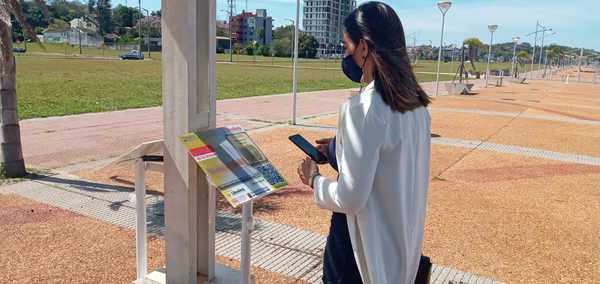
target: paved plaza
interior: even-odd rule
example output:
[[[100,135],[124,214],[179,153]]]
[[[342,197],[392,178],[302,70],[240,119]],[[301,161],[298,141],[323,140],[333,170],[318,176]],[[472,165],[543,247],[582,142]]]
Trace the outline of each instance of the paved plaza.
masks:
[[[468,96],[438,96],[430,107],[432,119],[432,152],[430,189],[424,251],[435,264],[431,283],[598,283],[600,275],[600,220],[596,215],[599,207],[600,164],[600,85],[541,81],[484,89],[478,80],[476,94]],[[14,281],[29,282],[58,279],[75,282],[79,279],[92,279],[98,282],[126,282],[135,279],[134,205],[129,201],[133,186],[133,168],[128,165],[104,167],[115,157],[141,142],[162,139],[162,115],[160,107],[105,113],[27,120],[21,122],[25,159],[30,168],[45,169],[44,174],[0,186],[0,232],[10,234],[10,238],[0,244],[0,251],[8,255],[0,263],[0,269],[10,272],[0,276],[0,282]],[[253,239],[254,272],[262,283],[280,282],[318,283],[321,273],[321,256],[329,221],[329,213],[313,205],[311,190],[299,184],[295,169],[303,155],[287,141],[287,136],[299,132],[311,140],[335,134],[338,108],[351,94],[351,89],[299,94],[298,125],[290,126],[291,100],[289,94],[220,101],[216,104],[218,126],[238,124],[243,125],[290,183],[289,187],[258,202],[254,212],[259,220]],[[164,264],[164,227],[162,174],[150,173],[147,180],[148,189],[149,262],[151,269],[160,269]],[[239,213],[218,199],[217,252],[222,262],[238,262],[239,256],[239,244]],[[28,263],[30,257],[42,268],[30,270]],[[434,86],[428,83],[423,86],[430,94]],[[325,175],[335,176],[330,169],[322,168]]]

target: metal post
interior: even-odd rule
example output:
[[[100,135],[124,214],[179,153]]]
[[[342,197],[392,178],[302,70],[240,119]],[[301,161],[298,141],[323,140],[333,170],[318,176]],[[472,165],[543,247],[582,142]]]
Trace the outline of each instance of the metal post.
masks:
[[[140,14],[138,23],[138,27],[139,45],[139,51],[141,54],[142,50],[142,29],[141,24],[142,26],[141,20],[143,15],[142,12],[141,4],[141,0],[138,0],[139,7],[138,5],[139,10],[139,14]]]
[[[136,264],[137,280],[141,280],[146,277],[147,269],[147,263],[146,222],[145,190],[145,177],[146,163],[140,158],[136,160],[135,188],[136,216]]]
[[[293,75],[293,87],[292,91],[293,101],[293,106],[292,125],[296,125],[297,98],[297,73],[298,51],[299,24],[300,12],[300,0],[296,0],[296,18],[294,28],[295,32],[294,33],[294,46]]]
[[[443,42],[444,35],[445,21],[445,16],[446,12],[442,12],[442,28],[441,33],[440,46],[438,54],[438,59],[436,77],[436,89],[435,96],[438,96],[439,90],[439,83],[440,71],[441,61]]]
[[[231,22],[233,18],[233,5],[230,1],[229,21],[229,31],[230,55],[230,62],[232,62],[233,58],[233,49],[232,38],[233,36],[232,31],[232,27]]]
[[[537,38],[539,25],[539,21],[537,21],[536,24],[535,39],[533,47],[533,50],[531,62],[530,73],[529,78],[531,79],[533,78],[533,74],[535,59],[535,55],[537,43]]]
[[[583,58],[583,48],[581,48],[580,54],[578,62],[578,67],[577,78],[577,82],[581,82],[581,69]]]
[[[147,38],[147,47],[148,57],[151,58],[150,43],[150,25],[149,10],[148,10],[144,8],[140,8],[143,9],[145,12],[146,10],[147,18]],[[141,25],[141,20],[140,23]],[[141,53],[141,50],[140,51]]]
[[[241,235],[241,259],[240,264],[242,275],[241,284],[251,284],[251,277],[250,273],[251,267],[251,235],[253,219],[252,215],[253,205],[252,200],[242,205],[242,224]]]
[[[79,52],[80,56],[82,53],[82,44],[81,35],[81,31],[78,27],[77,29],[78,33],[79,50]]]
[[[512,77],[517,77],[515,76],[516,58],[516,50],[518,43],[518,37],[516,37],[513,39],[514,43],[513,51],[512,66],[511,73]]]
[[[542,61],[544,56],[544,44],[545,36],[547,29],[544,27],[542,27],[542,34],[541,45],[540,50],[539,61],[538,65],[540,66],[542,65]]]
[[[147,29],[148,27],[148,44],[147,48],[148,52],[148,57],[151,58],[151,51],[150,47],[151,43],[150,30],[150,23],[149,12],[150,11],[146,10],[148,21],[147,19],[148,24]]]
[[[455,48],[453,44],[451,46],[450,44],[451,50],[451,69],[450,69],[453,73],[454,71],[454,58]]]
[[[491,38],[490,43],[488,54],[487,68],[486,75],[485,87],[487,88],[488,86],[488,81],[490,74],[490,66],[492,47],[493,43],[493,39],[494,31],[490,30],[491,34]]]
[[[545,53],[544,64],[544,69],[543,73],[545,78],[547,79],[547,72],[548,58],[547,60],[548,55],[548,51],[547,49]]]

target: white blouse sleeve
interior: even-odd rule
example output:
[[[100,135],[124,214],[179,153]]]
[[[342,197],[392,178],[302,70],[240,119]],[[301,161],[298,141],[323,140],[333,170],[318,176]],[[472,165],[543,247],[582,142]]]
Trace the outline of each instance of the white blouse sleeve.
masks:
[[[372,189],[380,154],[380,149],[384,139],[385,123],[374,114],[367,115],[367,111],[362,104],[358,104],[341,111],[340,122],[338,133],[343,144],[338,156],[339,178],[337,183],[321,176],[314,177],[314,193],[315,201],[319,207],[336,212],[348,214],[355,214],[361,211],[365,206]]]

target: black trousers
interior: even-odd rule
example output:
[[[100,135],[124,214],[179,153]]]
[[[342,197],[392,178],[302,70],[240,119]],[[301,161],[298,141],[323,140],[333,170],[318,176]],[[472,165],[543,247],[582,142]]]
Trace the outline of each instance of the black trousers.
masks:
[[[333,212],[331,219],[330,231],[327,240],[324,255],[323,275],[322,279],[325,284],[363,284],[354,256],[350,238],[345,214]]]
[[[331,219],[330,230],[328,235],[324,254],[323,275],[322,279],[324,284],[362,284],[362,281],[353,252],[351,241],[348,229],[346,216],[345,214],[333,212]],[[327,150],[330,164],[334,170],[338,171],[335,148],[335,143],[336,139],[334,136]]]

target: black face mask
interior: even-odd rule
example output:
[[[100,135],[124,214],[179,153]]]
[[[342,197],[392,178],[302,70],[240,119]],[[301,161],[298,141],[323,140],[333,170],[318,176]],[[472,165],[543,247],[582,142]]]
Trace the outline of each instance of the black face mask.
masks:
[[[355,62],[352,55],[348,55],[343,58],[342,62],[342,70],[347,77],[352,81],[357,83],[361,83],[361,81],[363,74],[362,68]]]

